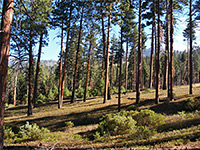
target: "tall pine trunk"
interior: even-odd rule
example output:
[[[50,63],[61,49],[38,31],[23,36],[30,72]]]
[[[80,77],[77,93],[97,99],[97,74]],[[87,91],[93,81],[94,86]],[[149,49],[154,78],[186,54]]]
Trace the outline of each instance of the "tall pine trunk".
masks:
[[[126,44],[127,42],[126,47],[126,63],[125,76],[125,88],[127,92],[128,80],[128,39],[127,37],[127,41]]]
[[[114,50],[112,48],[112,55],[111,53],[112,57],[111,61],[110,74],[110,86],[112,89],[113,85],[113,71],[114,57]]]
[[[169,67],[170,66],[169,68],[170,72],[169,71],[170,75],[170,90],[169,97],[170,95],[170,100],[173,100],[173,0],[170,0],[170,63]]]
[[[78,44],[76,56],[75,68],[73,82],[73,87],[72,94],[71,103],[74,103],[75,93],[76,85],[76,81],[78,66],[78,61],[80,48],[81,38],[82,29],[83,15],[84,9],[82,8],[81,20],[80,21],[80,26],[78,40]]]
[[[168,20],[169,16],[168,5],[168,0],[166,0],[166,8],[167,12],[166,19],[167,23],[166,30],[166,43],[165,58],[165,64],[164,69],[163,84],[163,90],[166,90],[168,86],[168,63],[169,49],[169,22]]]
[[[193,52],[192,47],[193,38],[192,35],[192,25],[193,27],[192,18],[192,0],[190,0],[190,15],[189,13],[190,17],[190,80],[189,84],[190,82],[189,89],[189,94],[193,94],[192,88],[193,78],[193,67],[192,64],[193,66],[192,60],[193,62],[192,54],[192,50]]]
[[[136,90],[136,85],[137,71],[137,66],[136,55],[137,51],[136,53],[136,48],[135,44],[133,48],[134,50],[134,60],[133,73],[133,91]]]
[[[3,3],[3,7],[1,20],[1,24],[0,43],[0,150],[3,150],[3,146],[4,142],[3,138],[4,134],[3,135],[4,117],[5,102],[6,90],[7,76],[8,66],[8,61],[10,45],[10,34],[12,21],[13,17],[13,13],[14,1],[10,0],[4,0]]]
[[[142,52],[142,28],[141,19],[142,15],[141,12],[142,14],[141,6],[142,2],[143,1],[139,0],[139,31],[138,29],[139,33],[138,38],[139,36],[138,43],[138,61],[137,70],[137,74],[136,89],[136,102],[137,104],[140,103],[140,92],[141,76],[141,72],[142,66],[141,62]]]
[[[86,102],[87,89],[88,83],[89,72],[90,64],[90,59],[92,47],[92,40],[93,36],[92,38],[91,36],[89,49],[88,56],[88,62],[87,71],[86,78],[85,87],[84,96],[84,100],[82,101]]]
[[[150,69],[149,84],[149,88],[152,89],[153,75],[153,67],[154,53],[153,55],[154,51],[154,40],[155,26],[155,20],[156,22],[155,17],[155,12],[153,16],[152,31],[152,35],[151,48],[150,63]],[[155,7],[154,9],[156,9]]]
[[[119,72],[119,79],[118,94],[118,112],[120,112],[121,106],[121,82],[122,76],[121,78],[122,72],[122,60],[123,46],[123,37],[122,26],[121,28],[121,44],[120,53],[120,57]]]
[[[69,41],[70,29],[71,19],[72,9],[72,5],[70,8],[70,12],[68,26],[67,36],[66,43],[66,47],[64,61],[63,72],[61,84],[61,99],[59,104],[61,109],[63,101],[64,87],[66,73],[67,57],[68,53]]]
[[[105,59],[106,57],[105,66],[105,82],[104,95],[104,99],[103,103],[106,103],[108,98],[109,89],[108,85],[109,87],[108,71],[109,73],[109,46],[110,34],[111,20],[111,11],[110,14],[108,16],[108,26],[107,45],[106,54]],[[110,7],[112,7],[112,3],[110,3]]]
[[[158,104],[159,102],[159,89],[160,81],[159,83],[160,79],[160,41],[161,43],[160,38],[160,0],[157,0],[158,4],[158,49],[156,55],[156,94],[155,103]]]
[[[35,107],[36,103],[37,92],[38,82],[39,73],[40,67],[40,61],[41,57],[42,47],[43,33],[41,33],[40,38],[39,46],[38,57],[36,70],[35,81],[34,91],[33,98],[33,107]]]
[[[33,54],[32,50],[33,34],[32,28],[30,31],[30,38],[29,53],[29,78],[28,82],[29,86],[28,101],[28,110],[27,114],[28,116],[33,115],[32,108],[33,110],[32,96],[33,98],[33,56],[32,52]]]
[[[16,106],[16,100],[17,88],[17,84],[18,74],[18,70],[16,70],[15,75],[14,84],[13,97],[13,105]]]
[[[64,31],[63,26],[63,22],[62,20],[61,33],[61,47],[60,56],[59,71],[59,81],[58,96],[59,96],[58,99],[59,97],[58,104],[58,108],[62,108],[62,87],[61,89],[62,85],[62,72],[63,58],[63,33]]]

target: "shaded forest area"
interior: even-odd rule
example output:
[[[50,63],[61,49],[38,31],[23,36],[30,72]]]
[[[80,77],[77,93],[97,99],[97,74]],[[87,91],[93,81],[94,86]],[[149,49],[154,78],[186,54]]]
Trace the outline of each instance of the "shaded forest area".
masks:
[[[200,47],[193,45],[196,39],[195,34],[198,24],[200,12],[199,5],[200,1],[163,1],[159,0],[147,1],[100,1],[102,0],[92,1],[88,0],[84,1],[63,0],[63,1],[40,0],[30,1],[16,1],[4,0],[1,15],[1,34],[0,47],[1,51],[0,60],[0,106],[1,112],[0,119],[0,150],[3,146],[4,106],[8,107],[17,106],[12,110],[27,107],[27,117],[34,116],[34,109],[36,114],[38,107],[57,103],[59,112],[63,111],[63,100],[70,100],[70,106],[76,105],[80,100],[86,102],[97,96],[103,97],[101,102],[106,105],[115,99],[117,93],[117,107],[114,108],[120,113],[111,114],[103,113],[105,121],[99,122],[94,118],[87,120],[99,126],[96,133],[91,137],[104,140],[109,133],[109,138],[115,136],[127,134],[127,139],[131,133],[137,137],[142,133],[142,138],[146,139],[151,138],[159,132],[159,128],[167,121],[154,110],[144,110],[139,108],[143,101],[148,101],[148,97],[143,98],[143,92],[152,93],[151,100],[156,104],[163,104],[170,105],[175,100],[179,99],[174,91],[174,86],[189,85],[189,89],[185,88],[181,96],[186,95],[186,97],[191,98],[186,100],[185,104],[192,107],[186,109],[184,105],[179,114],[185,116],[185,111],[192,111],[191,115],[199,117],[198,111],[200,107],[198,93],[194,95],[193,83],[200,83]],[[18,129],[15,134],[9,126],[5,131],[11,134],[8,134],[8,139],[12,139],[12,135],[18,134],[13,142],[19,143],[30,140],[46,139],[42,135],[50,130],[28,123],[21,126],[16,126]],[[57,36],[60,41],[60,47],[59,60],[51,65],[41,64],[42,47],[48,46],[48,31],[57,29],[60,31]],[[186,18],[188,18],[188,24],[183,34],[188,44],[187,50],[182,52],[173,50],[174,40],[174,28],[178,20],[175,14],[182,12],[185,7],[189,9]],[[133,100],[134,104],[130,112],[122,111],[120,114],[121,109],[126,110],[123,106],[123,96],[127,96]],[[146,49],[147,34],[143,29],[151,27],[151,50],[150,55],[145,55]],[[71,122],[70,120],[67,122],[63,122],[68,128],[73,128],[74,124],[79,125],[85,121]],[[27,134],[27,128],[31,130],[33,128],[37,129],[38,133],[36,137]],[[149,122],[158,121],[147,125],[144,120],[139,121],[142,115],[147,115]],[[105,123],[110,120],[120,124],[112,124],[120,128],[111,128]],[[198,128],[197,124],[195,131],[195,140],[199,139]],[[112,30],[113,26],[117,26],[118,33],[113,34]],[[119,121],[128,122],[125,125],[118,122]],[[10,56],[10,61],[8,66],[8,56]],[[134,92],[135,98],[131,96]],[[165,97],[162,96],[164,90]]]

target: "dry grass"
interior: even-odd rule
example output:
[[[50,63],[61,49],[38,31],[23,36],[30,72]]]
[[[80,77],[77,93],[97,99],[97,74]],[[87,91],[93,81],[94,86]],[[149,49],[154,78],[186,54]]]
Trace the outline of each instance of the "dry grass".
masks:
[[[200,131],[199,127],[200,121],[200,114],[192,118],[182,118],[176,113],[182,111],[182,106],[181,102],[191,97],[200,96],[200,84],[194,84],[194,95],[188,95],[189,87],[187,86],[182,86],[174,87],[175,99],[174,101],[170,102],[166,99],[167,91],[160,90],[160,96],[161,100],[159,104],[154,104],[155,90],[141,92],[141,104],[136,105],[138,109],[142,109],[149,108],[166,116],[167,125],[160,127],[160,133],[152,138],[151,140],[141,141],[133,140],[133,138],[124,136],[120,137],[108,137],[104,139],[98,140],[90,140],[86,137],[91,136],[94,132],[98,125],[99,120],[104,114],[117,112],[117,108],[118,100],[117,95],[112,95],[112,100],[108,100],[106,104],[103,104],[103,98],[101,97],[90,98],[85,102],[79,99],[75,103],[71,104],[69,100],[70,99],[64,100],[63,109],[57,109],[57,101],[53,101],[45,104],[41,104],[37,106],[33,109],[34,115],[32,116],[27,116],[27,106],[19,106],[8,108],[5,113],[5,124],[18,127],[24,124],[28,121],[31,123],[37,123],[39,126],[48,128],[51,132],[51,137],[43,141],[36,141],[28,143],[31,145],[37,145],[42,142],[44,146],[51,146],[57,142],[56,146],[70,148],[68,147],[79,148],[83,147],[88,148],[96,147],[94,148],[127,147],[136,147],[140,148],[147,147],[171,147],[168,145],[173,145],[174,140],[176,141],[179,137],[175,136],[171,133],[174,130],[184,130],[185,128],[184,134],[189,135],[196,135],[195,137],[191,136],[191,137],[196,139],[200,137]],[[126,110],[129,105],[135,104],[135,93],[127,93],[126,95],[122,95],[121,102],[121,106],[122,110]],[[74,122],[74,127],[66,130],[65,122],[70,121]],[[166,138],[165,134],[173,136]],[[180,139],[182,136],[180,135]]]

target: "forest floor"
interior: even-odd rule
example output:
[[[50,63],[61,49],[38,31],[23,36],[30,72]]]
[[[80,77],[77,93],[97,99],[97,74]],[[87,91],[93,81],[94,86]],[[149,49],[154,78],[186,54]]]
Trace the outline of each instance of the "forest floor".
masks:
[[[49,137],[38,141],[23,141],[20,143],[12,143],[15,141],[9,140],[5,140],[5,145],[9,146],[24,145],[43,147],[56,147],[70,149],[74,149],[78,148],[85,149],[100,149],[123,148],[174,148],[185,149],[200,148],[200,111],[191,112],[183,111],[183,102],[189,98],[198,97],[200,96],[200,84],[193,84],[194,95],[188,95],[189,87],[187,86],[180,86],[174,87],[174,101],[167,101],[167,90],[160,90],[160,97],[161,99],[159,104],[154,104],[155,90],[145,90],[141,92],[141,104],[135,104],[136,93],[127,93],[126,95],[122,94],[121,103],[121,111],[125,110],[130,106],[134,104],[138,110],[149,108],[157,113],[161,113],[165,118],[166,123],[164,125],[160,126],[157,134],[148,139],[135,140],[133,136],[129,135],[113,136],[107,136],[96,138],[93,137],[98,127],[99,120],[104,114],[111,113],[117,113],[118,99],[117,95],[112,95],[112,99],[103,104],[103,97],[88,98],[86,102],[82,102],[82,99],[77,99],[75,103],[71,104],[69,99],[64,100],[63,107],[60,109],[56,108],[58,107],[57,101],[53,101],[43,104],[38,104],[33,111],[33,116],[27,116],[27,106],[23,105],[6,108],[5,115],[5,124],[17,129],[18,128],[27,123],[25,122],[35,123],[41,127],[47,128],[50,130]],[[70,121],[74,123],[74,127],[67,128],[65,122]]]

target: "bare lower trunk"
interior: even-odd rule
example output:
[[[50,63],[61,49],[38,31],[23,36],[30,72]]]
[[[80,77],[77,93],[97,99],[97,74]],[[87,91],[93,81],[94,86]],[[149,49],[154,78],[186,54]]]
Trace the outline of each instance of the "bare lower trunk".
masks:
[[[125,76],[125,88],[127,92],[128,80],[128,40],[127,38],[126,51],[126,63]]]
[[[43,37],[43,33],[41,33],[40,38],[39,48],[38,55],[37,65],[35,79],[35,84],[33,98],[33,107],[35,107],[36,103],[37,91],[38,79],[40,67],[40,61],[42,49],[42,43]]]
[[[108,84],[109,80],[108,78],[109,64],[109,42],[110,38],[109,40],[110,36],[110,32],[111,20],[111,14],[109,14],[108,17],[108,31],[107,35],[108,33],[107,40],[107,47],[106,54],[105,69],[105,82],[104,95],[104,99],[103,103],[106,103],[108,98],[108,88],[109,82]],[[110,6],[112,6],[112,3],[110,3]]]
[[[58,92],[59,96],[58,99],[59,97],[58,102],[58,108],[62,108],[62,87],[61,89],[62,85],[62,72],[63,58],[63,31],[64,31],[63,27],[63,23],[62,21],[61,34],[61,47],[60,56],[59,71],[59,85]]]
[[[3,8],[1,20],[1,24],[0,43],[0,150],[3,150],[3,146],[4,142],[3,138],[4,134],[3,135],[4,117],[5,102],[6,90],[7,76],[8,66],[8,61],[10,45],[10,34],[11,26],[13,15],[13,11],[14,1],[8,0],[4,0],[3,3]]]
[[[77,49],[76,58],[75,68],[73,82],[73,87],[72,94],[71,103],[74,103],[75,93],[76,85],[76,81],[78,66],[78,61],[80,48],[81,38],[82,29],[83,15],[83,11],[84,11],[82,8],[82,13],[80,23],[79,35],[78,40],[78,45]]]
[[[88,59],[88,64],[87,69],[86,80],[85,87],[84,96],[84,100],[82,101],[86,102],[86,96],[87,92],[88,80],[89,74],[90,62],[90,58],[92,47],[92,39],[91,39],[89,48]]]
[[[136,89],[136,102],[137,104],[140,103],[140,92],[141,76],[141,70],[142,66],[141,62],[142,52],[142,31],[141,16],[142,18],[141,12],[142,14],[141,5],[142,1],[140,0],[139,1],[139,31],[138,29],[139,33],[138,48],[138,61],[137,70],[137,74]]]
[[[13,97],[13,105],[16,106],[16,97],[17,85],[18,71],[16,71],[14,82],[14,86]]]

